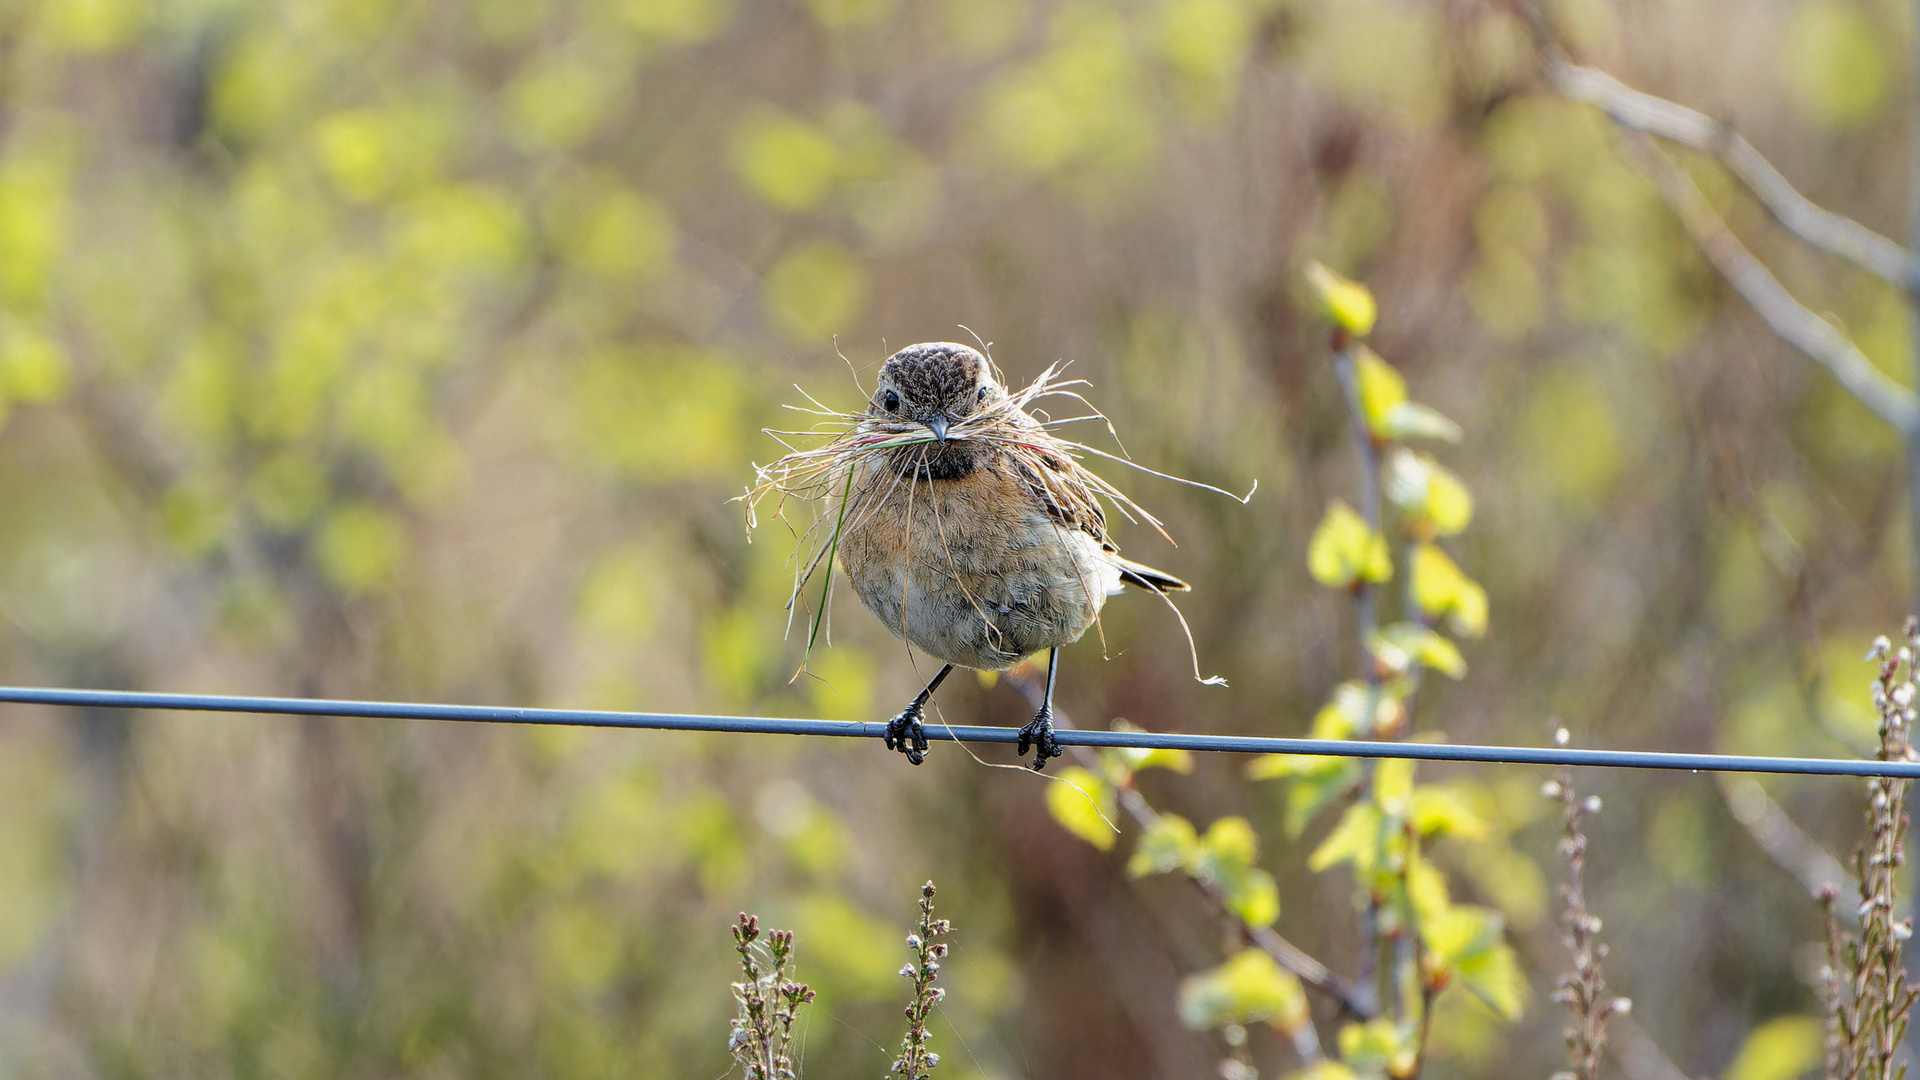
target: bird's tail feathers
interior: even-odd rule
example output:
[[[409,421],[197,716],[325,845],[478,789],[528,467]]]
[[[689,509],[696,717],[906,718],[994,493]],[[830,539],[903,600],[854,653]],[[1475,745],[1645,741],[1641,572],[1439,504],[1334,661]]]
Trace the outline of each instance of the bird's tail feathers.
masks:
[[[1157,593],[1190,590],[1191,586],[1184,581],[1162,571],[1115,556],[1108,556],[1119,569],[1122,582]]]

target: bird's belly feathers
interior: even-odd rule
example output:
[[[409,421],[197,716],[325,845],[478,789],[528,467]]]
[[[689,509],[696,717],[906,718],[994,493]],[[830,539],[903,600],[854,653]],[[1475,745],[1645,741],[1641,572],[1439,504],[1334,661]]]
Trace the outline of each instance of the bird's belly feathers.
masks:
[[[1108,594],[1119,587],[1119,571],[1089,534],[1055,524],[1025,490],[996,478],[990,468],[953,481],[923,480],[911,485],[903,480],[881,499],[864,505],[856,498],[839,543],[842,563],[860,600],[897,636],[939,660],[984,670],[1004,670],[1038,650],[1074,642],[1093,624]]]

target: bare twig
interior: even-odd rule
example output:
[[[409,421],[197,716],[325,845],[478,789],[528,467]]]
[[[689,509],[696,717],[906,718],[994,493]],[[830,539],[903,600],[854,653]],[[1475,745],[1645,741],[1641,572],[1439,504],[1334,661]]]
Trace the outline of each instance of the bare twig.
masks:
[[[1354,446],[1361,513],[1370,531],[1378,535],[1381,527],[1378,450],[1367,418],[1351,343],[1345,330],[1335,329],[1331,343],[1333,367],[1347,405]],[[1359,913],[1360,942],[1355,990],[1368,1013],[1379,1011],[1378,966],[1380,912],[1384,898],[1369,888],[1365,906]],[[1373,660],[1373,642],[1378,630],[1376,587],[1362,575],[1352,586],[1361,659],[1370,696],[1369,709],[1376,708],[1381,690],[1379,665]],[[1371,788],[1373,764],[1364,762],[1358,795],[1366,799]]]
[[[1687,1074],[1674,1063],[1643,1028],[1629,1016],[1615,1016],[1609,1029],[1612,1034],[1613,1057],[1632,1080],[1688,1080]]]
[[[1634,89],[1605,72],[1552,56],[1548,58],[1548,77],[1563,96],[1602,109],[1617,125],[1674,142],[1717,158],[1756,197],[1782,226],[1811,247],[1847,261],[1909,292],[1920,288],[1920,259],[1898,243],[1845,216],[1823,208],[1802,195],[1756,148],[1731,126],[1686,106]]]
[[[1333,343],[1333,367],[1347,405],[1355,451],[1360,511],[1369,528],[1377,533],[1381,526],[1378,451],[1368,425],[1360,390],[1356,366],[1345,331],[1336,331]],[[1370,657],[1373,636],[1378,627],[1374,585],[1363,578],[1354,584],[1358,631],[1363,658]],[[1377,667],[1368,660],[1365,664],[1367,680],[1371,686],[1378,683]]]
[[[1513,3],[1533,32],[1543,75],[1557,93],[1601,108],[1617,125],[1630,152],[1707,259],[1778,336],[1829,372],[1850,394],[1912,442],[1920,438],[1920,398],[1881,372],[1840,330],[1798,301],[1729,229],[1691,177],[1647,135],[1650,129],[1690,146],[1703,139],[1704,152],[1719,154],[1713,140],[1727,141],[1727,128],[1685,108],[1636,92],[1602,73],[1574,64],[1552,36],[1544,18],[1525,0]],[[1728,164],[1760,197],[1799,236],[1803,227],[1826,242],[1808,241],[1826,251],[1831,243],[1894,269],[1892,280],[1913,289],[1912,254],[1878,237],[1891,251],[1876,247],[1865,238],[1875,235],[1857,226],[1851,231],[1834,223],[1848,220],[1819,209],[1793,192],[1794,203],[1781,193],[1793,189],[1742,139],[1738,165]]]
[[[1880,371],[1843,332],[1796,299],[1725,225],[1692,178],[1644,135],[1629,131],[1625,141],[1675,215],[1706,257],[1776,335],[1828,371],[1851,395],[1904,436],[1920,431],[1920,400],[1910,391]]]
[[[1723,774],[1716,777],[1725,803],[1735,818],[1769,857],[1780,867],[1793,875],[1812,892],[1822,887],[1851,879],[1843,864],[1796,824],[1753,777]]]

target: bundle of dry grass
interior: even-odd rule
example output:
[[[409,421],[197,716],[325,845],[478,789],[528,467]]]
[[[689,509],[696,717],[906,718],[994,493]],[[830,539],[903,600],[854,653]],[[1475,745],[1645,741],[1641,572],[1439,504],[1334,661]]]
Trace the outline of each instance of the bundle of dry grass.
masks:
[[[790,620],[814,575],[821,574],[819,603],[810,616],[806,650],[809,656],[827,621],[840,536],[893,495],[901,483],[925,483],[926,468],[900,468],[902,454],[926,456],[935,450],[936,438],[924,425],[891,416],[835,412],[801,389],[810,406],[787,406],[822,419],[805,431],[766,430],[790,452],[768,465],[756,465],[755,483],[735,500],[746,503],[749,532],[759,527],[761,506],[771,500],[771,517],[786,524],[796,537],[795,579],[787,607]],[[982,443],[1011,458],[1047,487],[1048,497],[1072,519],[1105,521],[1104,502],[1132,522],[1145,522],[1173,543],[1161,521],[1081,462],[1088,455],[1114,461],[1154,476],[1224,494],[1243,503],[1249,500],[1203,483],[1159,472],[1117,455],[1060,436],[1055,429],[1071,423],[1100,422],[1120,444],[1111,422],[1078,392],[1085,380],[1061,380],[1064,365],[1054,363],[1023,389],[1009,393],[955,423],[947,430],[946,443]],[[1055,420],[1033,405],[1048,398],[1070,399],[1086,412]],[[787,513],[795,502],[807,508],[808,520],[796,523]]]

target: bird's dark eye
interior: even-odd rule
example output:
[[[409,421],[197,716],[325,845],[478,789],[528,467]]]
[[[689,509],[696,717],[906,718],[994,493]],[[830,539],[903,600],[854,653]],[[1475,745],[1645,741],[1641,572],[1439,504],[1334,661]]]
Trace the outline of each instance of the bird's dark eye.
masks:
[[[976,400],[980,403],[986,402],[989,392],[989,388],[985,386],[981,386],[978,391]]]
[[[882,400],[883,407],[889,412],[897,412],[900,404],[900,399],[898,394],[892,390],[887,390],[884,394]]]

